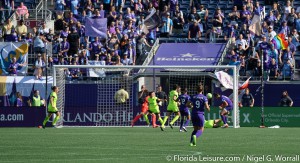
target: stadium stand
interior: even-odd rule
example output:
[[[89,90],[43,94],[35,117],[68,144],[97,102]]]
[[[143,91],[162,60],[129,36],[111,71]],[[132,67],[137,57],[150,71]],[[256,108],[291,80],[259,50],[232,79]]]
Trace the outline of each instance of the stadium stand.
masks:
[[[299,45],[300,19],[300,4],[297,0],[292,3],[285,0],[274,1],[277,4],[272,4],[268,1],[257,1],[245,0],[242,5],[240,1],[214,0],[183,0],[161,1],[158,5],[158,1],[127,1],[123,4],[119,1],[79,0],[55,0],[53,5],[51,1],[27,0],[23,1],[15,0],[13,6],[11,1],[3,1],[1,5],[2,41],[25,42],[30,44],[28,62],[29,68],[28,75],[33,74],[35,61],[38,53],[42,54],[44,63],[47,59],[48,67],[54,64],[85,64],[96,59],[97,55],[99,61],[104,61],[108,64],[115,64],[118,58],[125,64],[142,64],[151,48],[157,38],[162,42],[176,42],[227,43],[226,53],[221,64],[240,64],[240,76],[253,76],[253,80],[261,75],[260,69],[263,65],[269,80],[294,80],[299,78],[298,72],[300,56]],[[102,18],[107,18],[107,39],[85,36],[87,16],[93,19]],[[160,24],[157,28],[149,30],[147,36],[142,36],[145,17],[150,13],[152,8],[158,9],[156,13],[161,20]],[[290,47],[285,50],[273,50],[269,39],[280,33],[284,33]],[[256,14],[261,18],[262,36],[256,35],[248,29]],[[28,18],[24,20],[16,16],[17,9],[22,5],[26,6],[30,14]],[[20,27],[25,20],[25,25],[29,30],[25,33],[20,33]],[[261,54],[262,50],[264,55],[264,61],[261,61]],[[35,20],[39,20],[34,25],[30,24]],[[72,40],[78,38],[79,42]],[[267,36],[265,42],[263,36]],[[11,6],[15,9],[10,11]],[[231,60],[237,59],[236,63]],[[112,60],[107,62],[108,58]]]

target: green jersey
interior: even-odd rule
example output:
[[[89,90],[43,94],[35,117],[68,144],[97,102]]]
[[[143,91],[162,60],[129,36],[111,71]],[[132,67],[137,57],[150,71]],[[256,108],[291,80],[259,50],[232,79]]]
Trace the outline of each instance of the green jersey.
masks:
[[[175,90],[174,90],[170,92],[169,95],[169,99],[168,110],[177,110],[178,109],[178,105],[176,101],[174,100],[178,99],[178,92]]]
[[[56,92],[52,92],[50,95],[50,98],[53,98],[53,107],[51,103],[52,102],[49,102],[48,107],[48,111],[58,111],[56,105],[57,100],[57,96]]]
[[[207,128],[213,128],[214,122],[214,120],[210,120],[206,121],[205,119],[204,127]]]
[[[149,106],[149,110],[153,110],[157,108],[158,106],[157,99],[159,98],[155,97],[151,98],[153,97],[149,97],[148,100]]]
[[[210,120],[206,121],[205,119],[204,127],[207,128],[213,128],[214,126],[214,124],[215,120]],[[222,120],[220,120],[217,125],[217,127],[223,126],[224,124]]]
[[[33,96],[32,101],[32,106],[39,107],[42,105],[41,99],[39,95],[36,97],[37,96]]]

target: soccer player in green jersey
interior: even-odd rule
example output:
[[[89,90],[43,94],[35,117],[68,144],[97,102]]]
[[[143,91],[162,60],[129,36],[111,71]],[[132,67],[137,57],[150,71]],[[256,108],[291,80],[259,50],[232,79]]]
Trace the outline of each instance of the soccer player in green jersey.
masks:
[[[158,102],[162,100],[160,99],[158,99],[155,94],[155,92],[150,92],[149,95],[150,97],[148,99],[149,108],[148,112],[151,114],[152,118],[152,122],[153,128],[155,128],[159,126],[157,125],[156,124],[156,117],[158,117],[158,119],[162,125],[163,121],[160,115],[160,111],[159,109]]]
[[[57,100],[57,94],[59,90],[60,89],[56,86],[51,87],[52,91],[50,95],[50,101],[48,105],[48,117],[47,115],[43,122],[43,126],[42,126],[45,130],[45,126],[47,122],[48,122],[52,115],[53,114],[57,115],[56,116],[52,123],[53,126],[55,126],[57,121],[58,121],[60,117],[60,113],[57,108],[56,106]]]
[[[165,126],[164,126],[168,119],[171,114],[174,113],[175,115],[175,116],[171,122],[170,121],[169,125],[173,130],[173,124],[179,119],[180,115],[178,104],[179,98],[180,86],[176,84],[176,85],[173,86],[173,90],[169,92],[169,103],[167,109],[167,114],[164,118],[163,122],[161,126],[161,130],[164,131]]]
[[[224,125],[223,121],[220,119],[216,119],[214,120],[208,120],[206,121],[205,119],[204,128],[216,128],[220,127]]]

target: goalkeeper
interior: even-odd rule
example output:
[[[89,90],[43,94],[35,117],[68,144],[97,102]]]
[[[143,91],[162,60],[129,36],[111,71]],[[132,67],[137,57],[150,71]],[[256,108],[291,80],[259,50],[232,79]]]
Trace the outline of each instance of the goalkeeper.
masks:
[[[52,91],[50,95],[50,101],[48,105],[48,114],[44,120],[43,123],[42,127],[45,129],[45,126],[47,122],[48,122],[52,115],[53,114],[57,115],[56,116],[52,123],[53,126],[55,126],[60,117],[60,113],[57,108],[56,106],[57,104],[57,94],[59,90],[60,89],[56,86],[52,86],[54,87],[51,87]]]
[[[131,126],[133,127],[136,121],[137,121],[143,116],[147,124],[147,125],[151,125],[150,124],[148,117],[148,102],[149,94],[147,89],[146,89],[145,85],[143,85],[141,86],[141,90],[138,94],[139,98],[138,101],[141,106],[141,113],[134,118],[131,122]]]

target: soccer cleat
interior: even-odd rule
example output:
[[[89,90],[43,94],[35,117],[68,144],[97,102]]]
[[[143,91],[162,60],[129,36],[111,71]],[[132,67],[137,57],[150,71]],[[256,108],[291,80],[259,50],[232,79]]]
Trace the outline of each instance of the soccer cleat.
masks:
[[[171,124],[169,124],[170,128],[173,129],[173,125]]]
[[[161,131],[164,131],[164,126],[160,126]]]
[[[186,127],[181,128],[186,132],[187,132],[187,131]]]
[[[131,122],[131,127],[135,126],[134,125],[133,119]]]
[[[64,127],[60,125],[55,125],[52,127],[58,129]]]
[[[180,128],[179,132],[183,132],[182,128],[181,130]]]
[[[45,125],[42,125],[42,128],[45,129]]]
[[[196,145],[192,143],[190,143],[191,148],[192,147],[195,147]]]
[[[221,127],[224,128],[228,128],[229,127],[228,124],[225,124]]]

